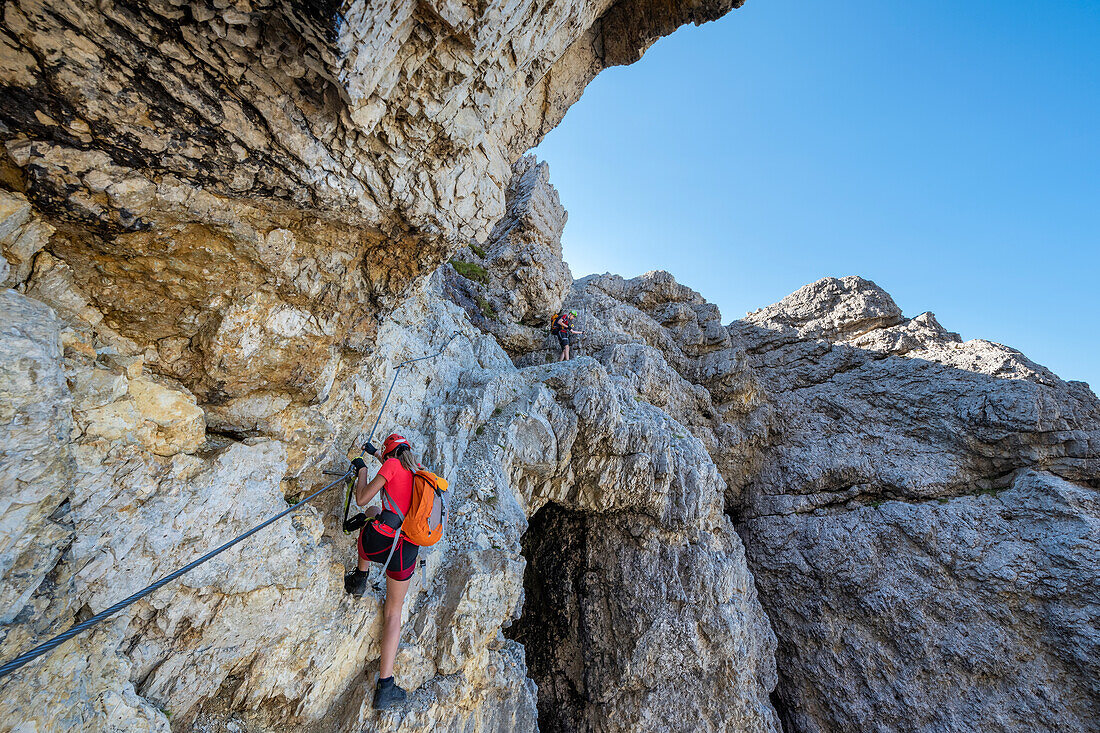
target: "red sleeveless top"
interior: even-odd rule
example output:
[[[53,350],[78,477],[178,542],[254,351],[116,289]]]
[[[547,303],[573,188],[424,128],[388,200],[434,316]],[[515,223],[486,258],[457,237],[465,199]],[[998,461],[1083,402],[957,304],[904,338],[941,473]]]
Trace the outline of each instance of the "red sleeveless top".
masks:
[[[403,514],[407,513],[411,504],[413,481],[413,474],[403,467],[399,459],[395,458],[388,458],[381,466],[378,475],[383,477],[386,481],[384,489]],[[381,522],[377,522],[374,527],[383,534],[390,537],[394,536],[394,530]],[[383,510],[387,508],[387,503],[382,503]]]

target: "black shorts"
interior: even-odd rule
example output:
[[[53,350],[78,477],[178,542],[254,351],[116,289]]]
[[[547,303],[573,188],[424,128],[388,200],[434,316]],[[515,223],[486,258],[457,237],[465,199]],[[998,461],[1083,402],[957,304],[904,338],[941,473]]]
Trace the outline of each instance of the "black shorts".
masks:
[[[565,333],[558,333],[556,335],[560,345],[563,349],[570,344],[569,334]]]
[[[385,561],[393,546],[393,537],[385,534],[376,527],[377,520],[364,526],[360,531],[358,542],[359,558],[381,564]],[[415,569],[419,546],[409,541],[402,535],[387,567],[386,577],[396,580],[406,580],[411,577]]]

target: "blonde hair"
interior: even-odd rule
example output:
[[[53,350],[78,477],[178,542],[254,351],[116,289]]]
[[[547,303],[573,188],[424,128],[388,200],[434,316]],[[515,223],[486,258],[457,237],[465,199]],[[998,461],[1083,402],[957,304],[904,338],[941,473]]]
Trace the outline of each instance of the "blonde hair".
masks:
[[[421,467],[412,449],[406,446],[402,446],[405,450],[395,449],[394,453],[404,468],[411,473],[415,474]]]

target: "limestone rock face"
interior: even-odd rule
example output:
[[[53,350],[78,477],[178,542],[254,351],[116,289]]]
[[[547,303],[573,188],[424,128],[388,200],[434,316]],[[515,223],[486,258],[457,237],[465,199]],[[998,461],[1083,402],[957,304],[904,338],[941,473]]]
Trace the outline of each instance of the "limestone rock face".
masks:
[[[754,571],[780,637],[781,707],[797,730],[820,731],[859,727],[872,720],[884,730],[1088,731],[1094,727],[1100,691],[1096,683],[1100,597],[1095,588],[1096,562],[1100,555],[1100,507],[1096,490],[1044,473],[1024,471],[1003,491],[917,503],[892,501],[840,511],[821,510],[752,519],[745,526]]]
[[[528,593],[521,619],[505,635],[523,644],[538,691],[539,724],[543,730],[696,730],[703,728],[756,731],[777,731],[778,720],[767,697],[774,684],[772,631],[760,608],[741,542],[723,511],[723,482],[700,441],[663,411],[645,402],[627,379],[610,374],[599,362],[586,358],[574,362],[525,368],[518,373],[532,388],[487,425],[482,440],[498,447],[500,462],[526,515],[533,516],[522,547],[529,562],[524,582]],[[664,672],[675,665],[674,677]]]
[[[0,623],[9,624],[22,609],[57,560],[64,542],[71,537],[65,525],[51,516],[66,497],[66,486],[72,481],[73,463],[69,441],[73,427],[69,395],[61,365],[61,320],[44,304],[9,290],[0,292],[0,481],[5,488],[0,496]]]
[[[525,645],[528,660],[565,659],[584,647],[586,668],[580,677],[575,664],[562,679],[544,667],[533,674],[538,685],[539,724],[549,731],[571,723],[598,730],[633,730],[649,726],[670,730],[696,730],[701,723],[746,730],[776,730],[778,721],[767,697],[775,682],[772,661],[774,638],[759,605],[740,541],[723,511],[723,483],[702,444],[667,414],[644,401],[627,379],[614,376],[592,358],[517,370],[499,363],[487,390],[505,399],[474,432],[465,460],[474,471],[466,473],[483,501],[508,503],[533,522],[522,545],[532,560],[523,581],[528,593],[520,621],[504,635]],[[560,605],[547,602],[542,584],[564,579],[541,564],[560,557],[572,545],[554,546],[558,532],[543,541],[546,517],[559,513],[586,518],[600,538],[605,552],[576,556],[574,568],[590,579],[580,584],[564,582],[557,595],[569,605],[585,607],[589,632],[569,629],[552,639],[546,632]],[[671,652],[686,645],[691,649],[676,656],[686,678],[676,687],[659,673]],[[578,695],[558,695],[552,689],[561,686],[585,690]],[[449,413],[437,418],[452,426],[462,421]],[[646,584],[635,584],[632,577],[648,571]],[[693,709],[692,715],[683,716],[680,703]]]
[[[6,287],[15,287],[26,282],[30,274],[34,255],[44,248],[55,229],[32,213],[32,208],[25,196],[0,190],[0,254],[7,265],[7,272],[0,272],[0,284]],[[5,269],[0,265],[0,271]]]
[[[590,519],[606,549],[585,562],[586,572],[613,592],[617,610],[611,617],[588,605],[589,621],[623,627],[613,636],[573,637],[600,652],[586,686],[601,706],[576,705],[576,717],[598,726],[608,705],[615,709],[613,731],[652,724],[694,731],[697,718],[678,718],[668,696],[680,693],[716,726],[733,719],[744,730],[777,730],[768,694],[775,681],[773,634],[759,603],[739,539],[723,511],[723,483],[702,445],[668,415],[642,400],[630,382],[591,360],[521,370],[442,293],[442,273],[418,291],[379,328],[380,350],[357,370],[334,381],[329,415],[346,427],[326,442],[359,442],[363,425],[380,406],[397,360],[446,348],[437,359],[409,366],[395,389],[379,432],[401,429],[428,463],[453,481],[450,536],[426,555],[410,593],[398,674],[415,696],[408,710],[380,715],[369,708],[380,621],[380,591],[355,601],[342,592],[341,575],[354,556],[352,543],[337,531],[342,501],[336,493],[227,552],[10,678],[0,709],[4,721],[31,721],[45,731],[78,725],[90,730],[167,730],[169,713],[174,729],[229,730],[231,725],[260,730],[536,730],[536,708],[553,698],[537,697],[518,632],[504,631],[521,612],[529,629],[553,609],[524,603],[526,521],[548,504]],[[286,506],[280,481],[288,472],[286,448],[268,438],[191,440],[193,402],[183,387],[144,374],[142,361],[81,337],[94,331],[75,302],[47,288],[67,308],[63,319],[22,295],[52,327],[54,375],[67,374],[59,404],[73,406],[70,526],[43,549],[53,552],[49,584],[36,589],[7,629],[1,650],[8,658],[61,628],[82,608],[99,610]],[[677,658],[691,683],[671,690],[658,671],[686,642],[692,651]],[[235,419],[257,418],[283,404],[276,398],[241,408]],[[633,576],[656,565],[666,568],[644,585],[633,585]],[[48,692],[59,683],[69,692],[61,697]],[[583,586],[562,590],[586,598]]]
[[[508,429],[506,443],[526,446],[520,454],[535,459],[518,472],[506,465],[533,524],[525,537],[527,607],[510,636],[524,643],[532,675],[539,686],[540,726],[547,730],[775,730],[779,723],[770,704],[772,639],[767,620],[757,612],[754,582],[742,559],[743,548],[724,512],[728,489],[711,455],[722,442],[745,452],[746,434],[723,424],[709,390],[689,379],[706,380],[702,361],[724,351],[726,360],[738,359],[716,308],[663,272],[628,281],[612,277],[578,280],[564,302],[580,311],[584,357],[565,364],[539,366],[541,351],[516,356],[524,374],[545,374],[544,383],[555,391],[557,407],[540,420]],[[537,409],[523,408],[533,419]]]
[[[543,167],[528,160],[514,176],[511,165],[557,123],[595,74],[685,23],[717,18],[739,2],[696,3],[664,0],[631,8],[647,19],[632,23],[607,0],[484,6],[307,2],[290,0],[61,3],[24,0],[7,4],[0,22],[0,142],[0,240],[4,280],[83,323],[82,342],[104,344],[193,395],[215,429],[237,438],[263,436],[286,442],[292,482],[329,458],[325,437],[341,429],[348,415],[325,407],[336,381],[353,373],[378,342],[378,325],[430,274],[467,241],[485,241],[513,201],[514,218],[493,235],[503,268],[553,269],[552,283],[502,309],[502,322],[538,322],[569,284],[568,270],[554,251],[565,217]],[[523,233],[537,230],[538,247]]]
[[[666,0],[620,7],[607,0],[483,5],[266,0],[170,2],[20,0],[5,4],[0,22],[0,279],[27,295],[4,295],[3,477],[0,529],[0,569],[5,575],[0,652],[7,659],[207,551],[324,484],[323,469],[342,469],[381,405],[397,361],[437,350],[460,334],[437,360],[405,369],[379,429],[405,431],[428,464],[452,478],[455,521],[446,545],[428,554],[409,596],[399,673],[415,700],[402,712],[380,716],[369,708],[369,687],[378,655],[379,593],[355,603],[342,592],[341,575],[354,556],[350,540],[339,533],[339,489],[1,682],[0,722],[24,730],[185,730],[535,730],[536,698],[520,646],[501,633],[522,608],[524,569],[521,542],[528,516],[551,495],[527,496],[513,481],[540,474],[546,459],[521,440],[493,450],[479,438],[507,407],[539,402],[538,414],[572,446],[579,408],[561,407],[546,374],[521,374],[498,342],[476,328],[429,277],[463,245],[486,243],[496,259],[493,301],[531,337],[570,286],[558,239],[566,217],[542,166],[518,158],[554,126],[601,68],[634,60],[661,34],[725,14],[737,0],[701,4]],[[676,525],[684,542],[714,542],[716,478],[692,482],[637,457],[644,446],[668,453],[655,435],[664,419],[649,413],[643,426],[598,423],[615,444],[588,461],[588,442],[576,443],[586,487],[574,487],[568,460],[553,474],[552,489],[588,512],[621,504],[588,478],[603,465],[633,482],[630,502]],[[733,583],[714,573],[714,595],[754,624],[729,628],[722,649],[751,638],[753,686],[728,693],[753,720],[770,720],[765,687],[774,676],[767,627],[733,534],[724,527],[723,562],[743,572]],[[506,297],[507,285],[541,272],[540,285]],[[656,500],[639,489],[652,477],[660,487]]]
[[[453,265],[414,285],[397,308],[318,362],[300,344],[324,340],[332,325],[263,291],[233,302],[185,345],[168,338],[146,346],[94,298],[55,232],[16,292],[4,294],[4,472],[13,487],[2,516],[5,589],[0,652],[7,658],[187,562],[326,483],[321,468],[343,469],[404,359],[442,352],[403,369],[376,435],[399,429],[452,484],[450,533],[424,560],[410,591],[397,673],[414,695],[406,709],[382,715],[370,710],[370,685],[377,665],[381,590],[355,601],[342,592],[341,575],[354,559],[353,542],[339,532],[340,488],[5,680],[0,720],[44,730],[573,730],[779,730],[882,728],[1029,730],[1086,730],[1095,716],[1097,506],[1099,402],[1085,384],[1064,382],[1012,349],[982,341],[963,342],[926,314],[907,320],[885,292],[861,278],[826,279],[726,327],[714,305],[661,271],[631,279],[590,275],[566,288],[559,238],[564,215],[542,167],[525,158],[515,168],[508,212],[484,254],[485,281],[471,290]],[[538,321],[562,307],[580,310],[580,359],[548,364]],[[494,325],[469,309],[475,292],[500,308]],[[297,237],[276,233],[268,253],[296,248]]]
[[[614,373],[630,380],[644,400],[669,412],[703,442],[725,480],[728,503],[737,504],[743,486],[757,466],[771,426],[772,413],[747,362],[744,348],[729,336],[717,307],[689,288],[676,282],[669,273],[657,271],[629,280],[613,275],[590,276],[576,281],[564,305],[579,311],[579,329],[584,332],[576,351],[582,354],[591,354]],[[520,358],[520,363],[537,362],[543,355],[536,353]]]
[[[528,605],[544,609],[537,613],[527,612],[512,634],[525,645],[528,665],[539,686],[539,721],[541,730],[593,730],[597,731],[688,730],[778,731],[778,722],[765,693],[775,684],[771,662],[774,641],[767,620],[756,610],[755,593],[736,535],[720,528],[695,535],[685,544],[673,543],[659,525],[639,514],[596,515],[565,510],[553,503],[534,517],[523,552],[532,559],[527,571]]]
[[[964,342],[926,313],[908,320],[884,290],[861,278],[824,279],[725,328],[714,306],[662,272],[627,280],[607,274],[576,281],[564,305],[580,310],[581,354],[591,354],[615,378],[625,380],[645,403],[663,409],[705,446],[725,480],[725,506],[745,540],[748,560],[779,639],[777,703],[789,731],[861,730],[876,724],[886,730],[1087,730],[1096,713],[1095,621],[1100,615],[1094,580],[1099,548],[1094,490],[1100,485],[1100,403],[1085,384],[1065,382],[1012,349],[985,341]],[[545,619],[549,634],[523,637],[540,693],[552,696],[543,718],[566,730],[591,724],[578,710],[594,710],[604,679],[591,671],[582,630],[602,627],[618,597],[577,580],[611,547],[603,541],[608,528],[593,517],[553,508],[552,516],[535,518],[545,531],[530,537],[529,590],[562,611]],[[584,401],[605,412],[608,387],[590,389]],[[533,351],[516,361],[536,365],[544,356]],[[648,562],[646,580],[665,570],[660,563]],[[613,474],[615,486],[630,485],[626,475]],[[569,551],[550,555],[555,543]]]
[[[230,730],[234,724],[272,730],[361,729],[366,723],[396,730],[498,729],[508,720],[519,729],[534,729],[534,702],[519,646],[497,637],[520,603],[523,562],[518,549],[524,514],[503,499],[495,512],[465,493],[469,484],[456,475],[456,513],[472,513],[466,504],[477,503],[480,522],[456,523],[447,548],[430,557],[408,597],[409,629],[400,664],[403,683],[420,691],[418,716],[382,719],[365,707],[370,660],[377,657],[381,606],[377,592],[357,602],[344,594],[341,577],[354,546],[333,531],[339,496],[278,523],[6,680],[0,719],[50,730],[168,730],[167,716],[184,729]],[[3,346],[27,352],[6,382],[16,394],[31,393],[26,374],[37,375],[42,390],[57,390],[51,409],[76,416],[71,445],[72,418],[57,421],[64,434],[46,449],[26,441],[33,436],[44,443],[50,432],[16,433],[5,449],[5,471],[18,469],[28,487],[10,499],[4,521],[24,520],[6,536],[31,539],[9,551],[10,583],[22,583],[1,645],[5,659],[62,629],[82,607],[100,610],[287,506],[280,481],[287,472],[286,451],[279,442],[254,438],[241,442],[207,439],[195,443],[194,403],[181,388],[143,377],[140,364],[79,342],[79,328],[68,328],[41,303],[9,292],[11,323],[18,325]],[[440,369],[426,370],[406,381],[389,415],[425,429],[442,404],[424,397],[424,385],[433,381],[445,396],[459,379],[488,365],[515,369],[499,349],[462,323],[458,309],[423,293],[389,323],[385,341],[394,348],[431,349],[441,322],[483,344],[450,353]],[[465,407],[465,420],[428,439],[407,431],[441,472],[452,476],[480,412]],[[365,371],[355,388],[378,396],[387,374]],[[458,392],[457,403],[491,411],[494,405],[476,389]],[[54,529],[47,515],[67,496],[65,523]],[[512,492],[502,478],[497,488],[505,498]],[[39,552],[36,566],[24,560],[30,551]]]
[[[1100,485],[1100,402],[1085,384],[1063,381],[1010,348],[980,340],[965,342],[939,325],[930,313],[906,320],[886,293],[872,283],[855,277],[817,282],[729,327],[776,412],[764,461],[743,495],[739,524],[763,598],[779,638],[780,697],[790,726],[806,731],[859,728],[871,721],[890,730],[1088,730],[1098,711],[1095,658],[1100,601],[1095,582],[1100,543],[1096,490]]]
[[[573,281],[569,268],[562,258],[561,239],[567,216],[556,191],[549,181],[549,167],[528,154],[513,166],[513,176],[507,190],[507,212],[492,231],[484,247],[474,244],[460,251],[450,267],[445,269],[448,295],[464,307],[474,323],[495,337],[511,355],[525,354],[542,348],[549,337],[548,330],[553,315],[559,312]]]

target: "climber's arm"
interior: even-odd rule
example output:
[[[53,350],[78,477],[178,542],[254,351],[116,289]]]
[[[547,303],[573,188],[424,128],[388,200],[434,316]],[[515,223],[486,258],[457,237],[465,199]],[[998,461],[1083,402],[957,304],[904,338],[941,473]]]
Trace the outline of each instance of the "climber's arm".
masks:
[[[355,491],[355,496],[356,504],[360,506],[365,506],[376,496],[386,483],[386,479],[382,475],[377,475],[372,479],[368,479],[368,472],[365,470],[360,470]]]
[[[357,478],[355,490],[356,505],[365,506],[374,498],[386,483],[385,477],[380,474],[371,479],[369,477],[369,471],[365,462],[361,457],[357,457],[351,463],[352,469],[356,471]],[[377,452],[368,442],[363,450],[377,457]]]

